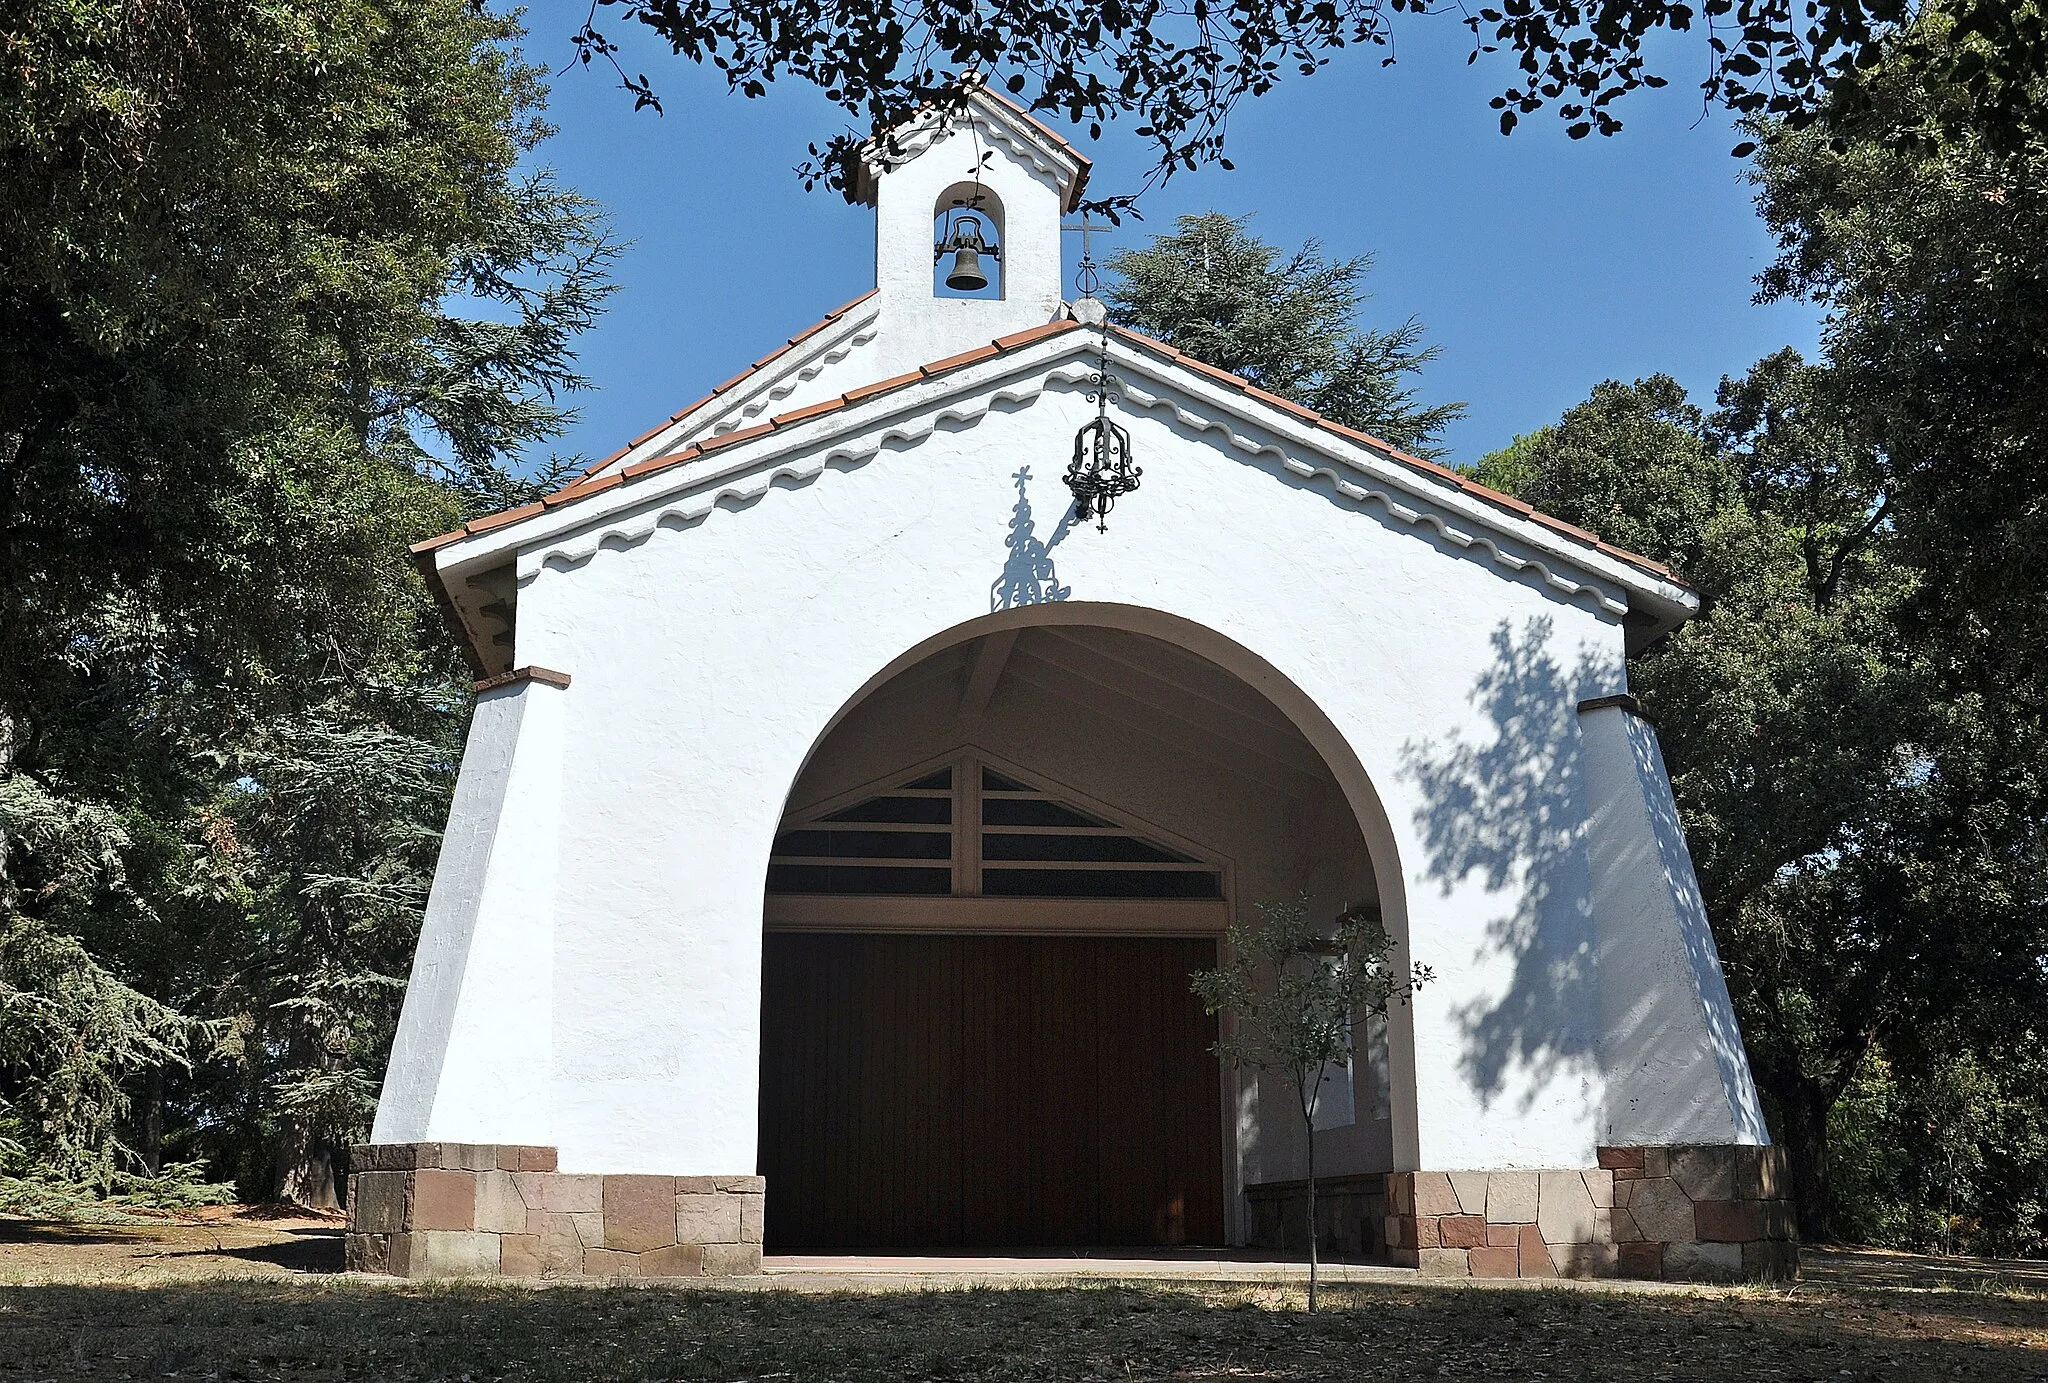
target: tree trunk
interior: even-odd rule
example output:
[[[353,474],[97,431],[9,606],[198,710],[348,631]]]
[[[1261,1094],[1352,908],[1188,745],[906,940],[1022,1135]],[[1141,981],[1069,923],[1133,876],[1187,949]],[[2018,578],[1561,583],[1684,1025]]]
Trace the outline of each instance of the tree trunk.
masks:
[[[1314,1314],[1317,1305],[1319,1258],[1314,1131],[1312,1116],[1307,1122],[1307,1205],[1309,1261],[1310,1271],[1307,1300],[1307,1313]]]
[[[152,1177],[160,1174],[162,1166],[164,1089],[163,1070],[160,1064],[151,1067],[145,1085],[139,1122],[138,1155],[146,1172]]]
[[[311,1109],[282,1111],[277,1142],[277,1200],[313,1208],[331,1209],[339,1206],[336,1171],[338,1150],[332,1130]],[[312,1068],[329,1075],[341,1067],[340,1044],[327,1040],[328,1035],[295,1023],[292,1044],[300,1069]]]
[[[328,1143],[314,1136],[302,1121],[288,1118],[278,1137],[278,1201],[313,1208],[333,1209],[339,1206],[335,1172],[334,1148]]]
[[[1783,1118],[1782,1137],[1791,1166],[1801,1239],[1808,1243],[1824,1242],[1829,1238],[1830,1168],[1827,1127],[1833,1101],[1817,1083],[1794,1078],[1772,1093],[1777,1096]]]

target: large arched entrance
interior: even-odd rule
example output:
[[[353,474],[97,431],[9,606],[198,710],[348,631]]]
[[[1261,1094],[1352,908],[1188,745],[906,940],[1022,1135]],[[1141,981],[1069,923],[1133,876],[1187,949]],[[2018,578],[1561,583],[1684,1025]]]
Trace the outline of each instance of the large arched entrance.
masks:
[[[769,1180],[769,1250],[1217,1245],[1245,1240],[1244,1190],[1299,1177],[1306,1153],[1291,1092],[1217,1065],[1217,1025],[1189,991],[1190,972],[1216,963],[1228,924],[1263,902],[1300,898],[1329,916],[1379,895],[1373,860],[1347,792],[1316,748],[1267,692],[1156,626],[1147,632],[1044,606],[976,622],[900,660],[850,704],[818,744],[792,790],[768,870],[763,969],[760,1170]],[[1395,1166],[1393,1087],[1385,1035],[1373,1035],[1319,1122],[1318,1167],[1338,1176]]]

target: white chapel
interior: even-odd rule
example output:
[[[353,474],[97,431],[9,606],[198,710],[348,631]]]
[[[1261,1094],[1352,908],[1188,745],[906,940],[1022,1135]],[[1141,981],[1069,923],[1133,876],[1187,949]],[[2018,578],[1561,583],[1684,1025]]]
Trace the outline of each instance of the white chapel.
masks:
[[[478,675],[474,720],[371,1141],[351,1154],[350,1266],[401,1275],[676,1277],[756,1272],[785,1253],[1302,1249],[1306,1138],[1314,1137],[1324,1251],[1449,1275],[1784,1276],[1797,1263],[1782,1167],[1768,1137],[1652,726],[1630,698],[1624,657],[1693,616],[1699,597],[1673,572],[1109,322],[1093,299],[1064,300],[1060,224],[1087,182],[1088,160],[998,95],[981,90],[872,144],[857,193],[877,216],[876,286],[635,440],[567,488],[414,549]],[[1306,1135],[1291,1091],[1214,1056],[1219,1029],[1188,986],[1259,904],[1298,900],[1331,919],[1367,907],[1432,981],[1361,1038]]]

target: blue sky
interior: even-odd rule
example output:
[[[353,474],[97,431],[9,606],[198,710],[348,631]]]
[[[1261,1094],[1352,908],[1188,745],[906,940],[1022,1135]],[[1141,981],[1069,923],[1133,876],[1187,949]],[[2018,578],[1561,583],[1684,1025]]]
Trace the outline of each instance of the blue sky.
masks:
[[[1252,213],[1254,233],[1286,247],[1318,237],[1332,256],[1374,255],[1366,321],[1387,326],[1414,314],[1444,351],[1420,383],[1427,401],[1467,400],[1470,413],[1446,435],[1453,459],[1466,462],[1557,416],[1603,378],[1670,372],[1707,404],[1719,378],[1788,343],[1813,352],[1818,317],[1804,304],[1752,305],[1753,279],[1774,250],[1754,211],[1725,117],[1702,118],[1698,94],[1682,77],[1700,62],[1690,39],[1666,45],[1670,87],[1624,98],[1620,136],[1570,141],[1547,111],[1504,139],[1486,102],[1511,74],[1500,55],[1465,66],[1460,30],[1441,20],[1405,24],[1399,63],[1382,69],[1375,52],[1353,51],[1316,78],[1291,80],[1232,117],[1232,173],[1209,167],[1153,190],[1109,247],[1140,243],[1187,212]],[[551,118],[560,131],[539,153],[567,182],[603,202],[628,249],[616,274],[622,289],[580,353],[596,389],[580,398],[581,418],[563,445],[602,456],[873,283],[871,213],[822,190],[806,193],[793,172],[809,145],[845,128],[845,115],[795,84],[754,102],[725,94],[721,81],[614,24],[629,66],[653,78],[667,114],[637,113],[608,70],[578,68],[554,79]],[[1140,142],[1111,128],[1101,143],[1054,123],[1097,162],[1091,192],[1134,188],[1149,163]],[[529,57],[559,70],[573,55],[568,39],[588,7],[542,0],[527,13]]]

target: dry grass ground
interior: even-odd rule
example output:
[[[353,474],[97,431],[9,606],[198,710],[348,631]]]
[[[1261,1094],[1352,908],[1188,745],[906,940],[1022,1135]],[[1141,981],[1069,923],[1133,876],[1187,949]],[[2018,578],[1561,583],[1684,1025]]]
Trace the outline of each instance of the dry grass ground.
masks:
[[[1074,1285],[878,1293],[583,1286],[402,1285],[340,1276],[332,1223],[229,1217],[161,1228],[0,1225],[0,1379],[433,1380],[467,1383],[507,1380],[1069,1380],[1486,1380],[2048,1380],[2048,1266],[1863,1253],[1810,1254],[1808,1278],[1794,1290],[1592,1291],[1573,1287],[1485,1289],[1415,1282],[1332,1288],[1327,1312],[1304,1319],[1297,1287],[1170,1283]]]

